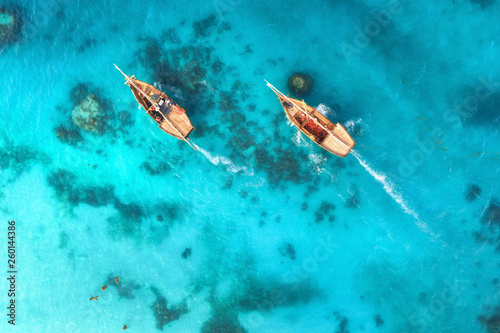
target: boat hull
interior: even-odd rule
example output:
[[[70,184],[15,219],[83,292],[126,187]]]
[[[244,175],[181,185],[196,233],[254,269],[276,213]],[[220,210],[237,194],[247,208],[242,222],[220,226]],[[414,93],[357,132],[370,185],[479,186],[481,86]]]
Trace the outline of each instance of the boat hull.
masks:
[[[346,157],[355,145],[355,142],[344,127],[340,123],[334,124],[327,118],[317,110],[306,104],[302,101],[287,97],[278,95],[281,103],[286,113],[289,120],[310,139],[318,145],[331,153],[341,157]],[[304,109],[311,117],[304,114]],[[311,118],[317,119],[315,121]]]
[[[185,112],[185,110],[178,105],[164,93],[158,90],[152,85],[134,78],[130,79],[135,84],[133,85],[129,84],[130,87],[138,103],[145,109],[148,114],[159,126],[166,133],[180,140],[186,140],[192,131],[195,129]],[[156,111],[149,99],[143,95],[134,85],[148,95],[159,104],[162,112],[166,116],[167,122],[158,111]]]

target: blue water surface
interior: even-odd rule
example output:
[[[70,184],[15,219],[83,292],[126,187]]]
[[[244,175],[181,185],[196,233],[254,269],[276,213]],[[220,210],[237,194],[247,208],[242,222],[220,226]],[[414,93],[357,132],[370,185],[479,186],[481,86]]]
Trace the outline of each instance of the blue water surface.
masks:
[[[428,332],[496,332],[500,324],[500,198],[499,179],[500,41],[499,2],[495,0],[405,1],[359,0],[349,1],[299,0],[127,1],[21,0],[0,3],[21,21],[14,37],[1,45],[0,156],[1,283],[1,332],[116,332],[126,324],[131,332]],[[291,127],[275,95],[266,86],[264,78],[288,95],[287,80],[296,71],[310,74],[315,84],[304,100],[347,128],[358,145],[344,160],[328,153]],[[196,129],[191,136],[199,151],[163,133],[139,106],[114,65],[144,81],[154,83],[185,108]],[[7,324],[7,223],[16,220],[16,326]],[[76,126],[72,110],[89,95],[98,101],[102,115],[89,128]]]

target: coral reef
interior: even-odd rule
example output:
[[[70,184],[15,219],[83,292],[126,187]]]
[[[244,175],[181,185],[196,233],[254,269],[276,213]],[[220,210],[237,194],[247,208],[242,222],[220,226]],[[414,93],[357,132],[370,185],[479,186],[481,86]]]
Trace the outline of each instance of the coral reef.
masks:
[[[481,188],[476,184],[469,184],[467,188],[465,193],[465,197],[466,201],[471,202],[475,200],[480,196],[481,192]]]
[[[246,333],[246,331],[239,322],[237,313],[235,312],[224,313],[221,311],[217,312],[204,323],[201,329],[201,333]]]
[[[191,248],[186,248],[181,255],[182,258],[186,259],[191,256],[192,252]]]
[[[0,144],[0,171],[10,170],[14,179],[24,172],[31,168],[32,164],[37,163],[48,164],[52,161],[46,154],[38,151],[26,145],[16,144],[9,138],[5,137],[3,141],[3,145]],[[7,176],[3,172],[2,177]]]
[[[111,127],[112,107],[110,101],[102,97],[99,89],[93,89],[89,84],[83,83],[79,83],[71,90],[70,97],[74,104],[74,106],[71,112],[71,118],[74,125],[75,125],[84,131],[100,135],[107,131],[115,132],[116,130]]]
[[[211,33],[210,30],[216,25],[217,21],[216,17],[212,14],[206,18],[199,21],[194,22],[192,26],[196,37],[205,37],[209,35]]]
[[[101,133],[104,131],[105,123],[104,117],[104,113],[99,103],[94,94],[89,94],[86,98],[75,106],[72,111],[72,119],[75,125],[79,127],[83,130],[88,132]]]
[[[301,97],[307,95],[311,90],[313,85],[313,81],[310,75],[303,73],[294,73],[288,80],[288,88],[291,93],[297,97]]]
[[[152,156],[146,161],[141,164],[141,169],[145,170],[148,174],[153,176],[158,175],[164,174],[170,171],[171,171],[172,167],[166,162],[161,160],[157,157],[156,156]]]
[[[183,315],[189,312],[189,310],[185,302],[183,302],[174,306],[168,307],[166,298],[160,294],[159,290],[151,286],[151,289],[155,295],[156,299],[150,308],[151,308],[155,317],[156,321],[156,327],[161,330],[163,330],[163,327],[171,322],[179,319]]]
[[[347,333],[349,332],[347,328],[349,321],[347,317],[343,316],[340,321],[339,326],[337,333]]]
[[[478,316],[478,321],[485,326],[489,333],[500,333],[500,314],[498,313],[497,313],[487,318],[487,317],[483,316]]]
[[[81,142],[83,141],[83,137],[77,127],[70,125],[61,125],[55,128],[54,127],[54,132],[59,140],[63,143],[70,144],[68,145],[76,146]]]
[[[296,251],[294,247],[291,243],[284,243],[279,249],[280,254],[283,256],[288,257],[292,260],[295,260],[296,258]]]
[[[19,38],[19,34],[21,23],[21,19],[20,14],[18,10],[13,10],[0,7],[0,46],[17,40]]]
[[[324,220],[326,216],[330,215],[329,218],[329,222],[333,222],[336,218],[332,215],[329,214],[336,209],[335,205],[327,201],[323,200],[320,205],[320,206],[315,212],[315,223],[320,223]]]
[[[87,186],[89,187],[78,186],[76,175],[69,171],[62,169],[58,169],[53,171],[48,175],[47,179],[49,186],[53,187],[58,197],[73,204],[75,206],[84,203],[96,207],[106,205],[115,202],[116,198],[114,194],[114,189],[112,185],[96,186]]]
[[[242,312],[260,311],[261,312],[271,312],[277,307],[286,307],[301,303],[305,304],[318,295],[318,291],[313,288],[308,283],[296,284],[285,284],[270,280],[265,282],[251,278],[245,282],[246,283],[243,289],[234,296],[237,308]]]
[[[500,226],[500,202],[496,199],[492,199],[492,200],[489,204],[484,211],[482,216],[481,219],[481,223],[483,224]]]

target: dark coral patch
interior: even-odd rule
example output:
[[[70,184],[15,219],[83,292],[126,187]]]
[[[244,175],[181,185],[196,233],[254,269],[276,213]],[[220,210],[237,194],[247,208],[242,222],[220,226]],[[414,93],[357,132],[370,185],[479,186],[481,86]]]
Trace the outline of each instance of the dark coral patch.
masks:
[[[481,223],[483,224],[500,226],[500,203],[497,199],[493,199],[486,208],[481,218]]]
[[[237,305],[238,309],[243,312],[259,311],[262,312],[271,312],[277,307],[286,307],[295,305],[300,303],[305,304],[315,297],[317,296],[317,291],[307,284],[284,284],[272,281],[270,281],[265,284],[256,280],[250,280],[248,282],[238,298]]]
[[[347,333],[349,332],[347,327],[349,322],[348,318],[344,316],[341,320],[339,324],[338,333]]]
[[[21,39],[21,30],[23,23],[23,19],[22,8],[15,6],[11,6],[8,8],[4,7],[0,7],[0,47],[7,44],[16,42]]]
[[[481,316],[477,318],[479,322],[485,326],[489,333],[499,333],[500,331],[500,314],[496,313],[489,317]]]
[[[320,205],[320,207],[316,210],[315,215],[315,223],[321,223],[325,218],[325,216],[329,215],[331,211],[335,211],[336,207],[335,205],[327,201],[323,200]],[[328,221],[333,222],[331,219],[331,215]]]
[[[116,199],[114,205],[115,209],[117,209],[121,216],[124,218],[135,220],[140,219],[146,216],[144,209],[138,204],[136,203],[130,203],[126,204],[121,202],[120,200]]]
[[[481,189],[477,184],[469,184],[467,188],[465,193],[465,197],[466,201],[471,202],[477,199],[480,195],[482,190]]]
[[[63,143],[68,144],[73,146],[77,146],[79,143],[83,141],[83,137],[77,127],[72,125],[73,124],[69,124],[67,125],[61,125],[55,128],[54,129],[54,134],[55,132],[57,138]]]
[[[295,260],[296,258],[296,251],[294,247],[291,243],[284,243],[279,249],[280,254],[283,256],[288,257],[292,260]]]
[[[124,281],[123,279],[119,279],[119,283],[116,283],[115,278],[112,274],[109,274],[107,279],[105,283],[104,284],[110,287],[114,287],[117,291],[120,298],[130,299],[134,299],[136,295],[133,295],[133,291],[136,290],[140,289],[141,286],[133,282]]]
[[[480,5],[483,9],[495,3],[495,0],[470,0],[471,3],[478,5]]]
[[[33,164],[39,162],[45,164],[49,164],[51,160],[47,155],[34,149],[29,146],[16,144],[8,138],[5,138],[4,145],[0,147],[0,171],[5,171],[9,169],[11,170],[14,177],[15,178],[22,173],[30,169]]]
[[[237,312],[231,312],[225,313],[221,311],[217,312],[204,323],[201,329],[200,333],[246,333],[246,331],[239,322]]]
[[[197,21],[193,23],[193,28],[196,37],[204,37],[208,36],[211,32],[211,29],[217,24],[217,20],[215,15],[210,15],[204,19]]]
[[[169,308],[167,303],[167,299],[160,293],[158,289],[151,287],[151,289],[155,295],[156,299],[150,308],[152,310],[156,320],[156,327],[161,330],[163,330],[163,327],[168,324],[179,319],[183,315],[189,312],[189,310],[185,302],[172,306]]]
[[[114,194],[114,187],[110,185],[98,186],[78,186],[78,181],[76,175],[67,170],[61,169],[57,169],[50,173],[47,178],[48,184],[53,188],[60,199],[70,202],[75,206],[84,203],[96,207],[103,206],[116,201],[116,198]]]
[[[141,164],[141,168],[147,172],[148,174],[153,176],[168,173],[172,168],[168,163],[156,157],[150,157],[149,159]]]
[[[181,255],[182,258],[186,259],[191,256],[192,252],[191,248],[186,248]]]

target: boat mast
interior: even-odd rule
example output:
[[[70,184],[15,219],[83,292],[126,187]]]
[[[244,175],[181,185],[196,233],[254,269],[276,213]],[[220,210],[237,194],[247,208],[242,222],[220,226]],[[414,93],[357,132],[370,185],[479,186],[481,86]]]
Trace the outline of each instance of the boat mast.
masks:
[[[167,123],[173,128],[174,128],[181,138],[187,143],[195,150],[197,150],[180,132],[167,118],[163,113],[158,105],[155,100],[154,100],[133,82],[131,78],[118,68],[116,64],[113,65],[126,77],[127,83],[128,83],[132,85],[141,93],[152,103],[155,108],[156,111],[160,113]]]
[[[318,122],[316,118],[312,117],[307,111],[305,107],[303,108],[299,106],[282,93],[276,88],[272,85],[266,80],[264,81],[268,84],[266,85],[271,88],[278,96],[281,96],[298,108],[308,117],[312,120],[324,130],[330,134],[350,150],[352,149],[342,140],[340,139],[335,135],[329,129],[325,128],[322,124]],[[305,104],[304,100],[303,103]]]

